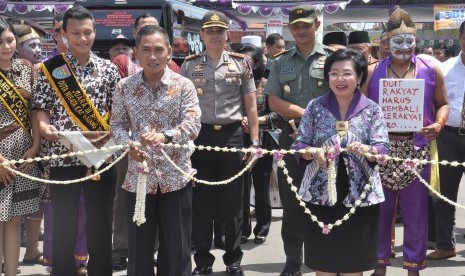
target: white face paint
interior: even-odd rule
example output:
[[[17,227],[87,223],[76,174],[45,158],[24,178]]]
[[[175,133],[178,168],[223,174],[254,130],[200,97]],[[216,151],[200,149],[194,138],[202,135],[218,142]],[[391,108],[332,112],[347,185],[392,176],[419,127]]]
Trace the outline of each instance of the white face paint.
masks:
[[[397,34],[399,35],[395,35],[390,38],[389,43],[391,54],[395,59],[403,60],[407,60],[411,58],[414,52],[415,46],[416,46],[415,35],[411,34]]]
[[[42,59],[41,54],[41,50],[42,44],[40,39],[38,38],[34,38],[36,39],[32,39],[25,42],[21,45],[23,54],[22,58],[29,60],[32,63],[37,63],[41,62]]]

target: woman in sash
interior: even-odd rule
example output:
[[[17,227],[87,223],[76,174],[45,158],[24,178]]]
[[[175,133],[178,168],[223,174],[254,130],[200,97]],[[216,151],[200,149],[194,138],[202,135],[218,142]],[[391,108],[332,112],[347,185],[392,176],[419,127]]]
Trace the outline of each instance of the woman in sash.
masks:
[[[36,135],[36,126],[31,119],[29,104],[31,93],[35,86],[31,63],[13,56],[16,50],[16,40],[14,31],[11,25],[0,17],[0,101],[0,162],[12,160],[35,158],[40,148],[40,136]],[[17,275],[20,238],[20,219],[22,215],[33,213],[38,210],[39,200],[39,183],[20,176],[0,165],[0,261],[3,253],[5,276]],[[36,163],[23,163],[8,166],[37,177],[39,173]]]

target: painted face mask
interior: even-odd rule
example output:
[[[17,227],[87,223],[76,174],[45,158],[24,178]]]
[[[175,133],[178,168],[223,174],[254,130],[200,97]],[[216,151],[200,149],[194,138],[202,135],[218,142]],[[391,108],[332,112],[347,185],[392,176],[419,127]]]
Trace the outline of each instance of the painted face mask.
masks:
[[[41,56],[41,49],[42,45],[40,40],[39,38],[35,38],[27,41],[22,44],[21,47],[23,47],[23,58],[24,58],[35,64],[41,62],[42,57]]]
[[[389,43],[391,54],[394,58],[401,60],[407,60],[411,58],[414,52],[414,49],[416,45],[415,39],[415,35],[411,34],[397,34],[399,35],[395,35],[390,38]]]

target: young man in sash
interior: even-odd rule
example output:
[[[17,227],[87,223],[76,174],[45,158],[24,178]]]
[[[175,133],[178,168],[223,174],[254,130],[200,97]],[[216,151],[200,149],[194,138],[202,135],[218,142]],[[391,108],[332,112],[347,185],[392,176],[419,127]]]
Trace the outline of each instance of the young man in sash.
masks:
[[[57,131],[109,131],[108,120],[110,116],[112,95],[120,78],[117,69],[110,61],[99,58],[90,51],[95,39],[95,26],[93,16],[82,6],[74,6],[64,14],[62,29],[62,35],[68,42],[68,51],[44,62],[38,75],[37,91],[33,97],[33,104],[42,137],[48,141],[48,154],[64,154],[69,151],[58,142]],[[98,180],[89,180],[70,185],[51,185],[51,196],[54,220],[53,227],[53,275],[76,275],[75,262],[73,254],[77,232],[79,199],[82,188],[84,192],[87,218],[87,230],[89,258],[88,269],[89,275],[103,276],[112,275],[111,241],[112,195],[113,170],[101,174]],[[85,177],[88,169],[82,162],[75,158],[69,158],[50,160],[50,179],[63,181]]]

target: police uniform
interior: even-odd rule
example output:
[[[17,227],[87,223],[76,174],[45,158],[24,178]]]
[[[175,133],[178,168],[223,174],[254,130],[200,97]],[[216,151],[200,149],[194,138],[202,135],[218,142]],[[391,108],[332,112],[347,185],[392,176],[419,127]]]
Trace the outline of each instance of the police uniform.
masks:
[[[241,127],[241,122],[243,115],[243,95],[252,93],[256,90],[250,65],[243,55],[224,51],[222,52],[219,63],[210,60],[206,52],[199,55],[187,57],[181,68],[181,74],[192,80],[196,88],[202,113],[201,118],[202,127],[198,138],[194,141],[196,145],[204,145],[243,148],[243,131]],[[224,263],[229,266],[240,262],[243,254],[240,248],[240,243],[243,220],[242,213],[242,205],[243,189],[241,177],[226,185],[208,185],[196,183],[193,199],[193,240],[196,250],[194,257],[197,266],[192,275],[204,275],[209,273],[196,273],[197,268],[206,267],[211,268],[215,258],[210,252],[213,235],[213,225],[214,217],[224,216],[226,226]],[[209,181],[219,181],[227,179],[237,174],[243,167],[242,158],[244,154],[240,153],[209,151],[195,151],[192,157],[192,163],[197,172],[196,178]],[[220,20],[223,15],[215,10],[206,14],[203,19],[216,20],[215,15],[220,15]],[[223,24],[227,30],[227,21]],[[206,22],[201,25],[205,28]],[[216,212],[221,212],[219,216]]]
[[[302,55],[297,48],[290,49],[280,54],[275,58],[265,89],[264,93],[270,96],[275,96],[305,109],[310,100],[322,95],[329,90],[328,84],[324,77],[324,65],[328,52],[327,47],[319,43],[315,42],[313,49],[309,56]],[[286,264],[283,272],[296,272],[301,270],[302,262],[303,228],[303,210],[299,205],[294,194],[290,189],[287,183],[287,177],[283,174],[282,170],[278,170],[278,183],[281,201],[283,206],[282,237],[286,256]],[[299,188],[302,180],[304,170],[299,167],[294,156],[287,154],[284,157],[289,174],[293,179],[293,185]],[[304,17],[315,19],[315,10],[310,7],[297,7],[290,11],[289,22],[295,22]],[[288,136],[295,132],[288,123],[284,123],[280,137],[279,142],[281,149],[289,149],[294,141]],[[288,120],[292,118],[283,118]]]

